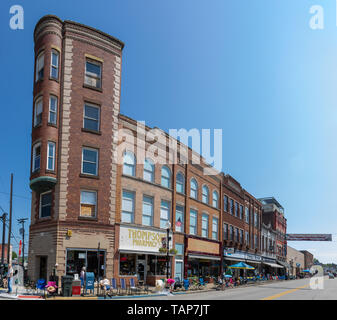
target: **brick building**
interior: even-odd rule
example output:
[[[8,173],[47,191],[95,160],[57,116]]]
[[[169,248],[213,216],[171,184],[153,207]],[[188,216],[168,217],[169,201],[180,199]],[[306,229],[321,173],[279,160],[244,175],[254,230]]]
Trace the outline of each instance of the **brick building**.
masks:
[[[287,261],[289,265],[289,275],[292,276],[299,276],[300,273],[304,270],[305,270],[305,261],[304,254],[301,252],[289,246],[287,246]]]
[[[304,255],[304,267],[306,270],[310,270],[311,266],[315,265],[314,264],[314,258],[313,253],[312,255],[309,251],[305,250],[300,250]]]
[[[268,197],[270,198],[266,198],[258,199],[262,202],[263,208],[262,220],[265,225],[271,225],[272,229],[276,232],[276,240],[275,247],[276,259],[279,264],[283,265],[286,270],[289,269],[289,265],[286,260],[287,254],[287,245],[286,236],[287,224],[287,220],[284,215],[284,209],[277,200],[273,197]]]
[[[240,261],[245,261],[260,270],[264,261],[261,256],[262,203],[249,193],[230,175],[215,171],[196,153],[158,128],[150,128],[120,113],[121,71],[122,52],[124,45],[121,41],[96,29],[70,21],[62,21],[57,17],[49,15],[40,19],[34,30],[35,59],[30,186],[32,190],[31,221],[29,237],[29,253],[28,274],[31,279],[46,278],[56,269],[57,276],[78,274],[83,266],[97,275],[100,264],[100,275],[110,278],[136,278],[149,284],[167,275],[183,277],[201,275],[207,278],[218,275],[231,264]],[[168,231],[170,238],[168,255],[163,248]],[[162,137],[157,144],[150,140],[153,135]],[[176,144],[174,149],[167,147]]]

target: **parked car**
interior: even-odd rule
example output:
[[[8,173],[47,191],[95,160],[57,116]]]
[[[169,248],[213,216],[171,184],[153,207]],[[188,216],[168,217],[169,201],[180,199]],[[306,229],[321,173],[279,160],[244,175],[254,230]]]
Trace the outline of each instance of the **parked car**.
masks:
[[[328,274],[329,278],[330,279],[334,279],[334,275],[331,273]]]

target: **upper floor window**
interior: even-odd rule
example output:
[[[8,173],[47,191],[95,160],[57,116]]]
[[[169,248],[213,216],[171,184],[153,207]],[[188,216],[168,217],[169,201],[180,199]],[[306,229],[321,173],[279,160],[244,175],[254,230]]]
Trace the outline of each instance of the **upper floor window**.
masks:
[[[184,193],[184,176],[180,171],[177,175],[176,180],[176,191],[180,193]]]
[[[208,237],[208,230],[209,216],[207,214],[203,214],[202,217],[202,229],[201,233],[202,237]]]
[[[93,87],[100,88],[101,88],[101,69],[102,67],[100,62],[98,62],[91,60],[86,60],[85,75],[85,84],[86,84]]]
[[[150,182],[154,182],[154,168],[155,168],[153,163],[151,159],[145,159],[144,165],[143,178],[145,180]]]
[[[197,211],[193,210],[194,209],[190,209],[190,234],[192,235],[196,235],[197,233]]]
[[[250,224],[249,223],[249,208],[247,207],[245,207],[245,219],[246,223]]]
[[[213,218],[212,221],[212,239],[214,240],[218,240],[218,218]]]
[[[198,197],[198,186],[197,181],[193,178],[192,178],[190,186],[190,195],[192,198],[197,199]]]
[[[175,230],[177,232],[184,232],[184,208],[182,206],[176,205],[176,214],[175,219],[176,217]]]
[[[41,143],[38,143],[34,145],[33,150],[33,155],[32,168],[32,172],[34,172],[40,169],[41,151]]]
[[[243,230],[240,230],[240,243],[242,244],[244,240],[243,237]]]
[[[99,131],[100,123],[100,107],[92,104],[86,103],[85,102],[84,109],[83,128],[86,129],[98,132]]]
[[[51,62],[50,77],[53,79],[58,79],[59,67],[59,52],[55,50],[52,50],[51,55]]]
[[[248,247],[249,244],[249,234],[247,230],[245,233],[245,242]]]
[[[50,142],[49,140],[48,144],[47,153],[47,170],[55,171],[55,148],[56,144],[54,142]]]
[[[239,217],[239,206],[238,202],[235,202],[235,216],[238,217]]]
[[[171,175],[169,168],[165,166],[163,166],[161,172],[161,185],[164,187],[169,188],[171,187],[170,182],[170,173]]]
[[[224,211],[228,212],[228,196],[226,195],[224,195]]]
[[[52,198],[52,194],[49,190],[49,192],[43,193],[40,196],[40,203],[39,214],[40,218],[49,217],[51,216]]]
[[[57,112],[58,98],[55,96],[51,95],[49,99],[49,112],[48,123],[56,125],[57,121]]]
[[[202,202],[206,203],[207,205],[209,202],[209,190],[207,186],[205,184],[202,188]]]
[[[234,200],[232,199],[230,199],[230,214],[232,214],[233,216],[234,212]]]
[[[214,191],[213,194],[213,207],[218,208],[218,195],[217,191]]]
[[[41,96],[36,100],[34,110],[34,127],[37,126],[42,123],[42,119],[43,103],[43,97]]]
[[[254,213],[254,226],[257,227],[258,227],[258,215],[256,211]]]
[[[162,228],[166,229],[167,227],[167,223],[169,222],[170,218],[170,203],[167,201],[162,200],[161,202],[160,213],[160,228]]]
[[[142,224],[146,226],[152,226],[153,224],[153,197],[143,196],[143,211],[142,220]]]
[[[235,239],[238,243],[239,241],[239,229],[237,228],[235,228]]]
[[[243,219],[243,207],[244,206],[240,205],[240,219]]]
[[[98,172],[98,150],[96,149],[83,147],[82,150],[82,173],[85,174],[93,175],[97,176]]]
[[[36,62],[36,81],[42,80],[44,75],[44,52],[43,52],[39,54],[37,59]]]
[[[230,229],[230,235],[229,233],[230,239],[231,240],[233,241],[234,239],[234,227],[232,226],[231,225],[229,231]]]
[[[133,223],[134,221],[134,194],[135,193],[124,190],[123,189],[122,202],[122,212],[121,221],[124,222],[129,223]]]
[[[81,206],[80,215],[86,217],[96,217],[97,197],[97,192],[95,191],[86,191],[82,190],[81,193],[81,197],[80,202],[81,200]]]
[[[123,174],[129,175],[131,176],[135,176],[135,171],[136,161],[135,156],[132,152],[128,151],[125,151],[123,157]]]
[[[223,228],[224,236],[224,240],[228,240],[228,224],[224,223]]]

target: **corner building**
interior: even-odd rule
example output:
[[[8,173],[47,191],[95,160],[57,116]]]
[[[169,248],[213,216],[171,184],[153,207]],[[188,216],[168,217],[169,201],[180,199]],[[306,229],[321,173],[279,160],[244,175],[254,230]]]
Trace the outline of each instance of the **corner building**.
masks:
[[[98,248],[100,248],[101,274],[112,275],[115,231],[114,233],[116,193],[116,166],[113,155],[116,149],[115,134],[118,128],[118,120],[120,96],[122,42],[102,32],[72,21],[62,21],[57,17],[48,15],[40,19],[34,30],[35,54],[33,101],[31,165],[30,184],[32,191],[31,220],[29,239],[29,253],[28,274],[31,279],[46,278],[56,269],[58,275],[78,273],[83,265],[87,265],[87,270],[97,272]]]
[[[151,154],[139,152],[151,149],[154,129],[146,126],[139,132],[139,122],[120,113],[121,70],[123,43],[117,39],[98,30],[70,21],[62,21],[57,17],[48,15],[40,19],[34,31],[35,49],[35,59],[30,186],[32,190],[31,222],[29,240],[29,266],[28,271],[30,279],[47,278],[56,270],[57,276],[78,274],[83,266],[97,275],[99,270],[100,275],[109,278],[134,278],[151,285],[158,279],[164,278],[168,272],[170,276],[184,278],[192,276],[203,276],[208,282],[212,276],[218,277],[230,264],[242,261],[252,264],[259,271],[261,264],[261,203],[249,193],[230,175],[214,171],[209,175],[204,174],[204,169],[212,169],[200,155],[159,129],[155,129],[157,135],[164,138],[155,144],[155,151]],[[168,256],[162,249],[168,231],[170,239]],[[177,144],[173,151],[167,147],[173,142]],[[192,159],[199,159],[197,165]]]

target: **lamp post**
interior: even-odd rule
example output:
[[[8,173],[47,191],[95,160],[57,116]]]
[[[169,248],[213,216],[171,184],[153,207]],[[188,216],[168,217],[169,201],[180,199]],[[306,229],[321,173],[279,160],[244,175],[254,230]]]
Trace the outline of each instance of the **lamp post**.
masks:
[[[171,226],[171,224],[168,220],[166,224],[167,234],[167,262],[166,266],[167,272],[167,279],[169,279],[169,249],[170,251],[169,243],[170,239],[169,234]]]

